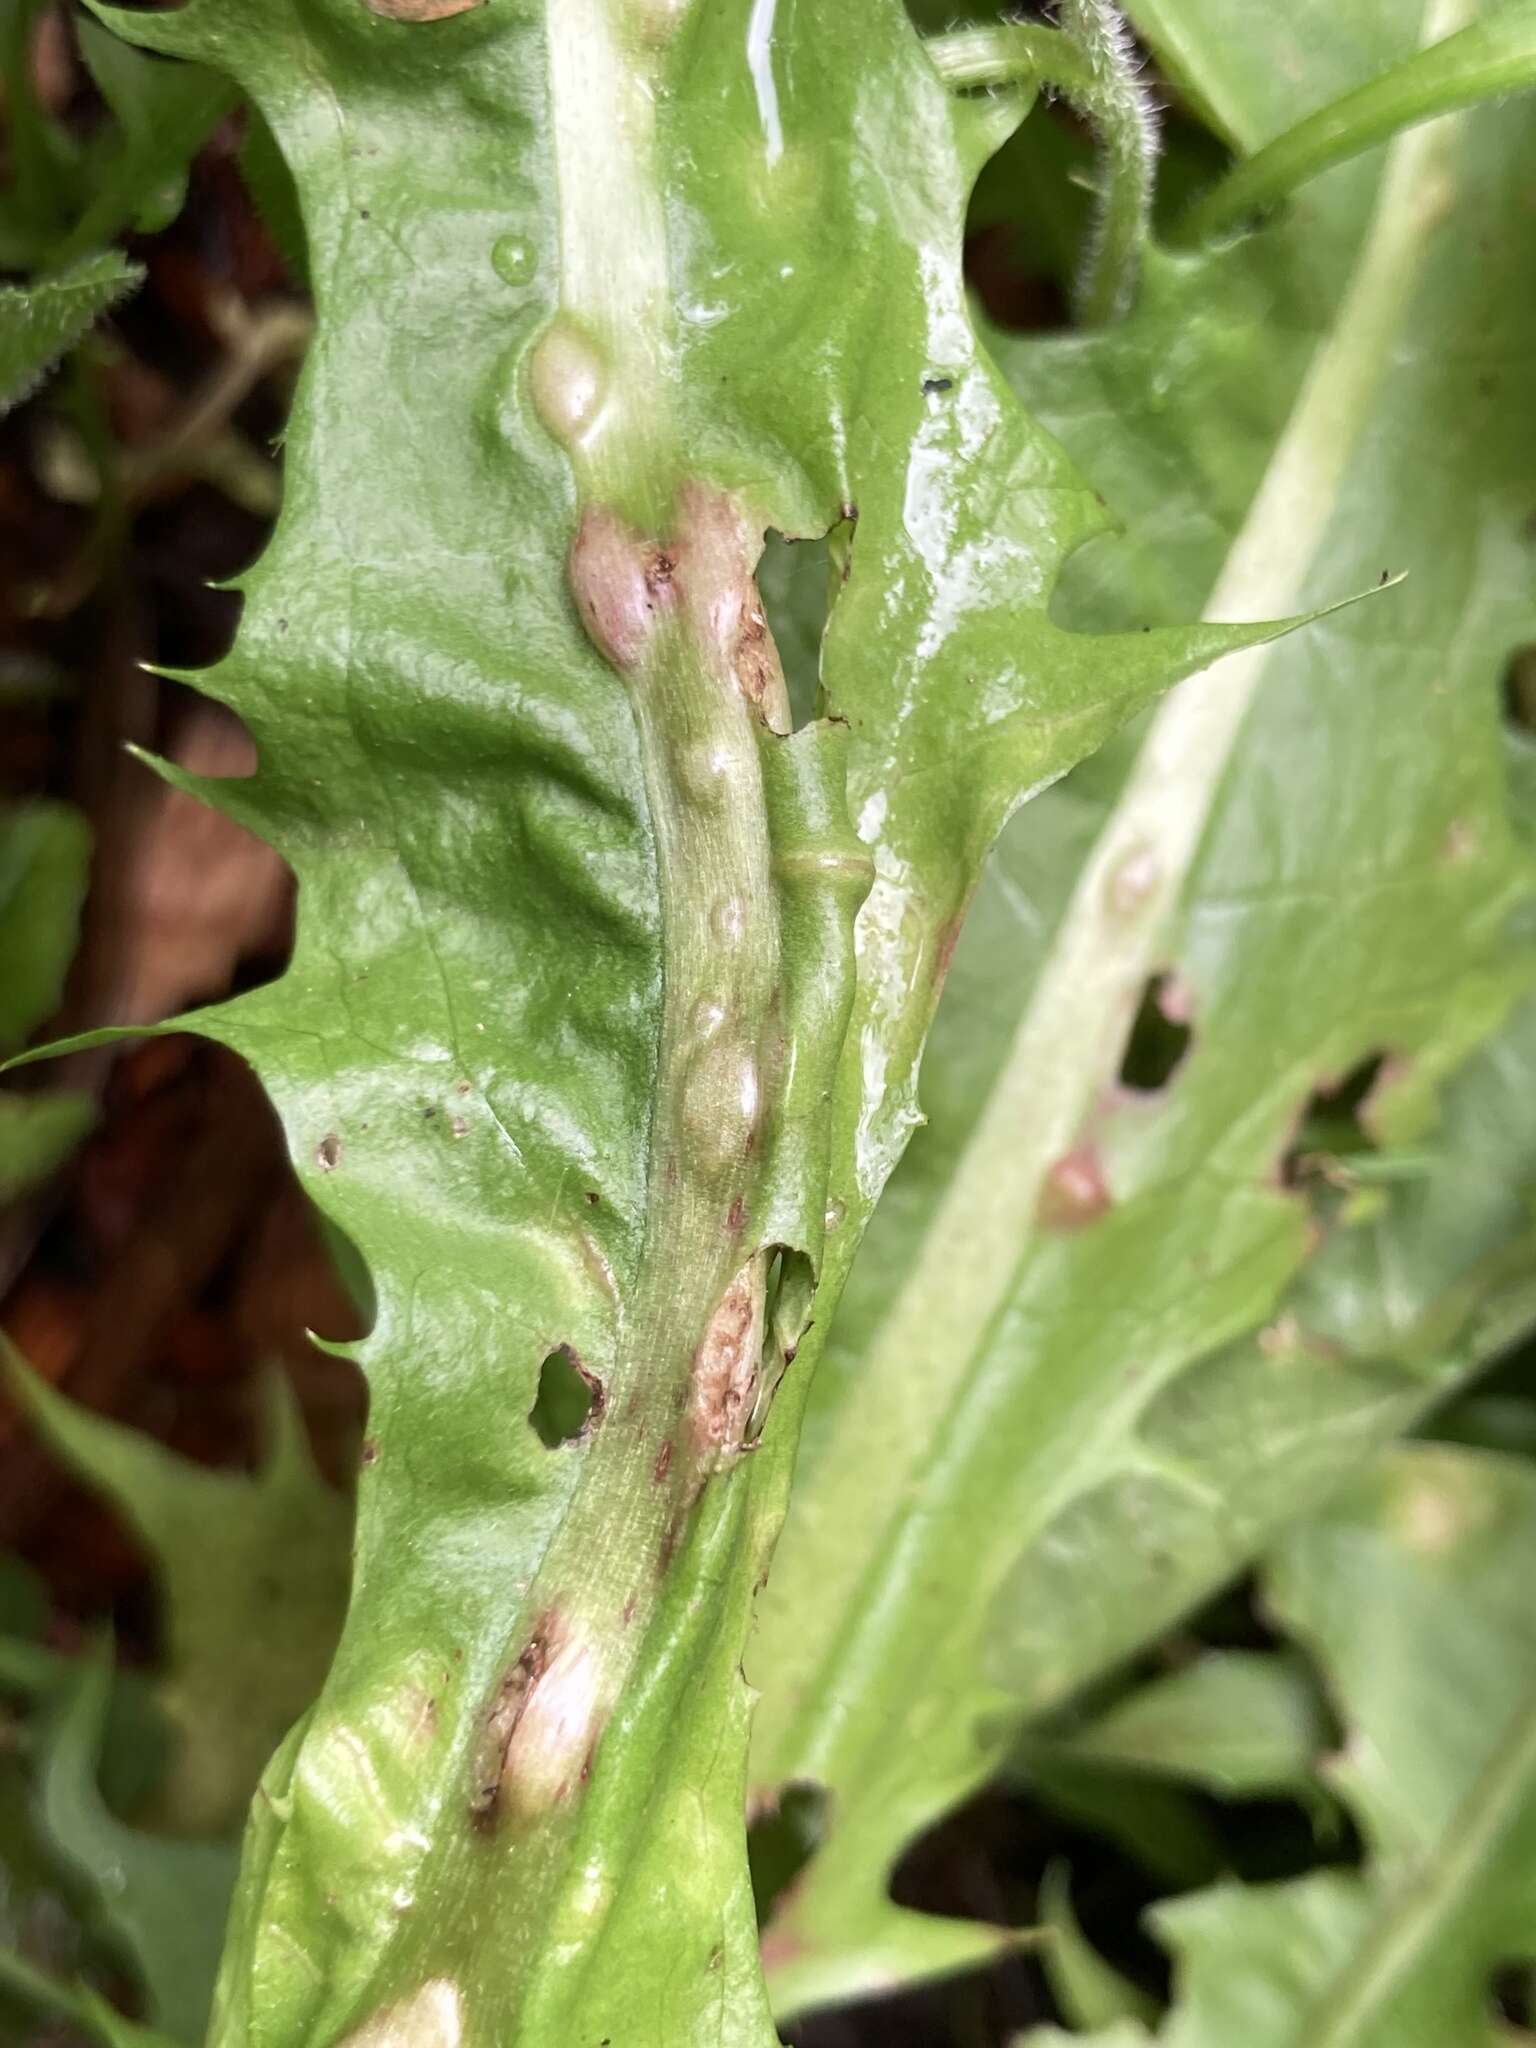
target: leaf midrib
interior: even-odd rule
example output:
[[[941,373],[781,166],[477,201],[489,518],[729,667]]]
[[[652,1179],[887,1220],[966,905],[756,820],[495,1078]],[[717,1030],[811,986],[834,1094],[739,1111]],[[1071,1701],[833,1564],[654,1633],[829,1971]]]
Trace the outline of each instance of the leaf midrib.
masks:
[[[865,1389],[879,1388],[877,1422],[869,1399],[849,1401],[824,1444],[809,1483],[873,1466],[872,1429],[880,1437],[886,1517],[869,1519],[863,1492],[841,1483],[841,1509],[815,1517],[815,1599],[791,1600],[803,1628],[823,1638],[815,1677],[764,1770],[777,1776],[801,1767],[834,1669],[850,1653],[860,1589],[873,1560],[888,1551],[891,1528],[932,1442],[933,1420],[952,1410],[1029,1253],[1040,1196],[1051,1164],[1069,1150],[1094,1099],[1116,1074],[1141,988],[1153,969],[1271,650],[1262,646],[1235,655],[1172,691],[1154,718],[1126,787],[1089,855],[1028,1006],[910,1276],[878,1327],[859,1375]],[[1211,597],[1207,616],[1257,618],[1293,610],[1325,535],[1432,234],[1447,206],[1458,117],[1406,133],[1391,147],[1373,215],[1335,325],[1319,347]],[[1110,893],[1116,878],[1146,848],[1155,849],[1160,872],[1131,917],[1115,912]],[[1473,10],[1470,0],[1431,0],[1422,29],[1427,41],[1451,33]]]

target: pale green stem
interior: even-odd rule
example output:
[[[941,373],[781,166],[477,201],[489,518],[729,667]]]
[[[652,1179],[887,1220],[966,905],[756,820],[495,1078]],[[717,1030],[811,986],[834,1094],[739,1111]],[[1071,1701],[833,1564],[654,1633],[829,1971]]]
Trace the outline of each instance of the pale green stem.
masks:
[[[944,83],[956,91],[1003,87],[1024,83],[1056,89],[1071,98],[1090,89],[1090,74],[1081,52],[1060,30],[1036,24],[1006,24],[998,26],[964,29],[926,39],[924,47]]]
[[[1496,96],[1536,86],[1536,0],[1521,0],[1425,49],[1296,124],[1241,163],[1186,210],[1176,229],[1176,240],[1192,242],[1212,236],[1282,201],[1310,178],[1413,125]]]

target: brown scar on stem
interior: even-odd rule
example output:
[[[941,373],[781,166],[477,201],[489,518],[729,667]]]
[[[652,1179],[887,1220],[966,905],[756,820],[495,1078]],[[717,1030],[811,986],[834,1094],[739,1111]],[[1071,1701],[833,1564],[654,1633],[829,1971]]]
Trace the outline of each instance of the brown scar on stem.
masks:
[[[567,558],[568,585],[589,638],[622,675],[640,667],[661,615],[681,607],[690,619],[699,645],[713,651],[723,671],[774,730],[789,730],[788,689],[755,579],[756,550],[751,529],[730,496],[692,483],[681,493],[674,533],[666,541],[639,532],[609,507],[590,503],[584,508]]]
[[[483,4],[483,0],[363,0],[369,11],[385,19],[410,23],[431,22],[448,18]]]
[[[591,1398],[586,1424],[583,1433],[603,1417],[607,1403],[607,1390],[600,1376],[591,1370],[576,1347],[566,1340],[551,1346],[552,1354],[563,1358],[589,1391]]]
[[[946,921],[939,934],[935,955],[935,984],[941,989],[945,982],[964,923],[963,914],[957,914]]]
[[[739,1194],[733,1198],[727,1216],[727,1228],[733,1235],[740,1232],[745,1219],[746,1208],[744,1195]]]
[[[714,650],[724,673],[773,730],[786,733],[791,726],[787,686],[754,574],[762,540],[729,495],[693,483],[681,493],[678,522],[679,588],[701,646]]]
[[[591,503],[584,508],[567,559],[567,579],[576,607],[590,640],[620,673],[627,674],[639,666],[654,631],[658,612],[670,606],[675,559],[656,542],[648,540],[610,508]]]
[[[697,1460],[707,1461],[740,1446],[743,1429],[749,1415],[756,1386],[763,1331],[763,1261],[755,1258],[741,1268],[724,1291],[694,1352],[689,1383],[688,1424],[691,1446]]]
[[[606,1716],[602,1648],[592,1632],[551,1608],[536,1627],[518,1661],[504,1677],[484,1722],[478,1747],[470,1815],[484,1825],[506,1810],[529,1819],[564,1801],[575,1788],[582,1758],[596,1752]]]
[[[475,1774],[470,1803],[470,1814],[481,1823],[491,1820],[498,1805],[509,1751],[532,1691],[549,1663],[552,1641],[558,1628],[558,1617],[552,1610],[541,1619],[516,1661],[502,1677],[496,1695],[486,1715],[475,1754]]]
[[[665,1482],[672,1460],[674,1448],[672,1438],[667,1438],[662,1444],[658,1452],[653,1469],[653,1484],[660,1486]]]
[[[1046,1173],[1037,1208],[1037,1218],[1042,1227],[1067,1231],[1083,1228],[1100,1219],[1114,1204],[1096,1146],[1083,1142],[1059,1157]]]

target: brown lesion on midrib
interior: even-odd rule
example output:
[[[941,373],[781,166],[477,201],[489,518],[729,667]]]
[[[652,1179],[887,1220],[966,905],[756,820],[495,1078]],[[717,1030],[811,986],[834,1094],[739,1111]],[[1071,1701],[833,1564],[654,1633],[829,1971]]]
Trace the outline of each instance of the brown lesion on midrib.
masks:
[[[603,1728],[644,1649],[648,1624],[710,1478],[739,1459],[759,1391],[768,1251],[749,1236],[781,1067],[778,921],[758,753],[762,727],[788,730],[787,691],[753,575],[759,540],[730,496],[693,483],[682,490],[666,532],[644,533],[608,506],[589,502],[581,514],[567,563],[572,598],[588,636],[624,685],[635,712],[652,816],[663,938],[663,1004],[650,1154],[647,1235],[638,1271],[623,1295],[604,1426],[579,1447],[582,1474],[523,1608],[540,1616],[516,1650],[484,1718],[470,1806],[480,1824],[515,1820],[525,1854],[539,1854],[526,1830],[543,1809],[545,1853],[558,1853],[548,1823],[575,1799],[594,1767]],[[558,1681],[566,1690],[543,1712],[540,1697]]]

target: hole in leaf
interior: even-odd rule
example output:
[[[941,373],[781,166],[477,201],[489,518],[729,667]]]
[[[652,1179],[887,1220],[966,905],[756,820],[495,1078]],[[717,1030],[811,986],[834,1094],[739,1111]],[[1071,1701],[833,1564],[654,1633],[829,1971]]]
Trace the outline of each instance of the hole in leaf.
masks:
[[[1491,1974],[1489,1984],[1490,2000],[1494,2017],[1505,2025],[1528,2031],[1536,2030],[1536,1961],[1528,1958],[1507,1961],[1498,1965]]]
[[[786,1785],[776,1803],[760,1812],[749,1824],[747,1842],[750,1873],[759,1926],[766,1924],[775,1905],[803,1871],[820,1844],[825,1831],[828,1797],[824,1786],[804,1780]]]
[[[1137,1093],[1152,1094],[1166,1087],[1187,1055],[1193,1034],[1187,1019],[1187,998],[1181,984],[1166,972],[1149,978],[1127,1043],[1119,1074],[1120,1086]]]
[[[541,1369],[537,1395],[528,1417],[544,1446],[554,1448],[581,1438],[602,1412],[602,1384],[582,1367],[572,1348],[562,1345],[547,1356]]]
[[[1536,644],[1518,648],[1511,656],[1505,668],[1502,681],[1502,694],[1506,721],[1525,737],[1536,737]]]
[[[821,538],[792,540],[770,529],[757,570],[759,593],[784,672],[790,700],[792,723],[796,730],[818,715],[821,708],[820,661],[822,642],[834,597],[846,575],[851,553],[853,522],[846,519]]]
[[[1386,1055],[1376,1050],[1361,1060],[1335,1085],[1318,1087],[1308,1100],[1293,1140],[1282,1161],[1281,1182],[1286,1188],[1301,1189],[1328,1185],[1348,1191],[1356,1182],[1349,1161],[1378,1149],[1363,1119],[1363,1110],[1379,1078]]]

